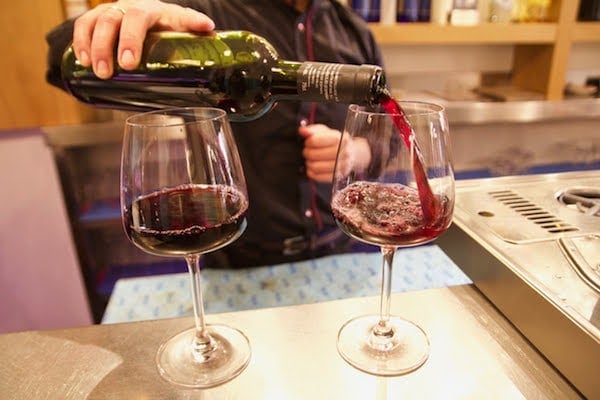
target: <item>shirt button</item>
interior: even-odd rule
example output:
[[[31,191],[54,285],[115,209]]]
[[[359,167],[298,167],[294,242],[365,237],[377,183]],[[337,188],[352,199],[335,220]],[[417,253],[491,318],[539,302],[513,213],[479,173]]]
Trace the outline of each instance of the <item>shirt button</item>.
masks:
[[[304,32],[305,28],[304,24],[302,23],[298,23],[297,28],[300,32]]]
[[[308,119],[306,118],[302,118],[299,123],[300,126],[304,127],[308,125]]]
[[[306,209],[304,215],[308,218],[312,218],[313,216],[313,211],[310,209]]]

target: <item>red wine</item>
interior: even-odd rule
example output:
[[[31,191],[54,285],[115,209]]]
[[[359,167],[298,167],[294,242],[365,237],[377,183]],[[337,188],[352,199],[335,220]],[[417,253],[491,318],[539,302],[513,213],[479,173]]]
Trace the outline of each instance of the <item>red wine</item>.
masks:
[[[425,243],[436,238],[449,227],[452,217],[452,208],[446,197],[435,197],[435,201],[438,206],[434,218],[424,216],[418,191],[401,184],[359,181],[346,186],[342,191],[334,193],[332,200],[332,208],[333,214],[339,226],[350,235],[360,240],[379,245],[405,246]]]
[[[391,115],[393,122],[397,128],[406,146],[413,151],[413,170],[420,200],[421,207],[424,215],[427,220],[433,220],[439,212],[437,209],[439,206],[437,197],[433,193],[429,185],[423,162],[423,158],[411,126],[404,112],[398,103],[390,95],[385,95],[380,98],[380,103],[386,112]]]
[[[222,247],[235,239],[242,233],[246,226],[245,214],[247,210],[247,201],[244,195],[232,187],[221,185],[199,185],[191,184],[156,192],[139,198],[127,205],[124,218],[126,231],[131,241],[143,250],[156,255],[175,256],[202,253]]]

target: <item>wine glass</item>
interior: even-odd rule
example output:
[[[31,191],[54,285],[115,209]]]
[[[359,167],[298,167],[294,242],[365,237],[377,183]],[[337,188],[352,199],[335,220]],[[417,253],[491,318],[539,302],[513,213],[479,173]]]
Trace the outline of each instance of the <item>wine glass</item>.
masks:
[[[171,383],[188,388],[203,388],[212,387],[228,381],[241,373],[249,362],[251,350],[247,337],[236,329],[227,326],[206,324],[202,296],[199,261],[202,254],[224,247],[238,238],[245,229],[248,204],[246,184],[238,152],[226,114],[223,110],[214,108],[173,108],[134,115],[126,119],[121,164],[121,203],[123,224],[129,240],[141,249],[154,255],[185,258],[189,271],[192,292],[195,327],[176,334],[161,345],[156,356],[156,362],[161,376]]]
[[[380,311],[378,315],[359,316],[345,323],[339,331],[337,342],[338,352],[348,363],[365,372],[381,376],[401,375],[416,370],[427,360],[429,353],[429,341],[424,331],[414,323],[390,314],[392,271],[393,259],[397,248],[420,245],[432,241],[444,232],[451,223],[454,204],[454,177],[450,152],[449,131],[444,108],[438,105],[421,102],[397,102],[390,97],[374,108],[350,104],[336,160],[331,206],[336,223],[348,235],[361,241],[379,246],[383,257],[383,266]]]

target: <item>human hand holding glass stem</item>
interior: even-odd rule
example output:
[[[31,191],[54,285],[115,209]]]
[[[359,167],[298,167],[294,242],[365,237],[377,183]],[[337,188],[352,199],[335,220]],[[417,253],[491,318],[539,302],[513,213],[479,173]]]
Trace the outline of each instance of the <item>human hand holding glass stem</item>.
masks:
[[[361,159],[352,146],[340,145],[333,181],[332,210],[337,223],[345,233],[361,241],[380,246],[382,255],[382,283],[379,315],[359,316],[347,322],[339,331],[337,345],[340,355],[353,366],[368,373],[385,376],[401,375],[417,369],[427,360],[429,352],[429,339],[423,330],[413,323],[390,314],[393,258],[397,248],[420,245],[432,241],[444,232],[451,223],[454,200],[454,181],[447,122],[443,108],[432,104],[416,102],[400,102],[401,106],[412,126],[413,138],[405,141],[393,121],[400,119],[374,108],[350,105],[341,144],[350,139],[378,146],[377,150],[372,150],[370,164],[347,161]],[[425,193],[436,206],[424,213],[423,200],[424,194],[419,192],[425,185],[428,189]],[[426,170],[426,182],[416,183]],[[420,159],[416,161],[417,153],[417,142],[420,150]]]
[[[133,115],[126,120],[124,136],[121,169],[121,201],[124,227],[128,237],[136,246],[149,253],[160,256],[185,258],[189,270],[194,313],[195,328],[179,333],[163,343],[157,353],[156,360],[159,372],[166,380],[179,386],[191,388],[207,388],[229,381],[244,370],[250,359],[250,348],[248,340],[242,332],[224,325],[206,325],[204,316],[199,263],[201,254],[224,247],[239,237],[246,227],[245,215],[248,205],[246,185],[237,149],[226,114],[223,110],[211,108],[178,108]]]

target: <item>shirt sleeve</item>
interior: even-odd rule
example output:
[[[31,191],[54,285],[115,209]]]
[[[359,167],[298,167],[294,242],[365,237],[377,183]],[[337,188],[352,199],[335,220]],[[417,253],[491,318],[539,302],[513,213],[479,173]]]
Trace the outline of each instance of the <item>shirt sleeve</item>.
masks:
[[[64,90],[66,90],[63,83],[61,73],[61,63],[64,52],[70,44],[72,40],[74,20],[67,20],[65,21],[48,32],[46,36],[46,41],[48,45],[46,79],[46,81],[52,85]]]

